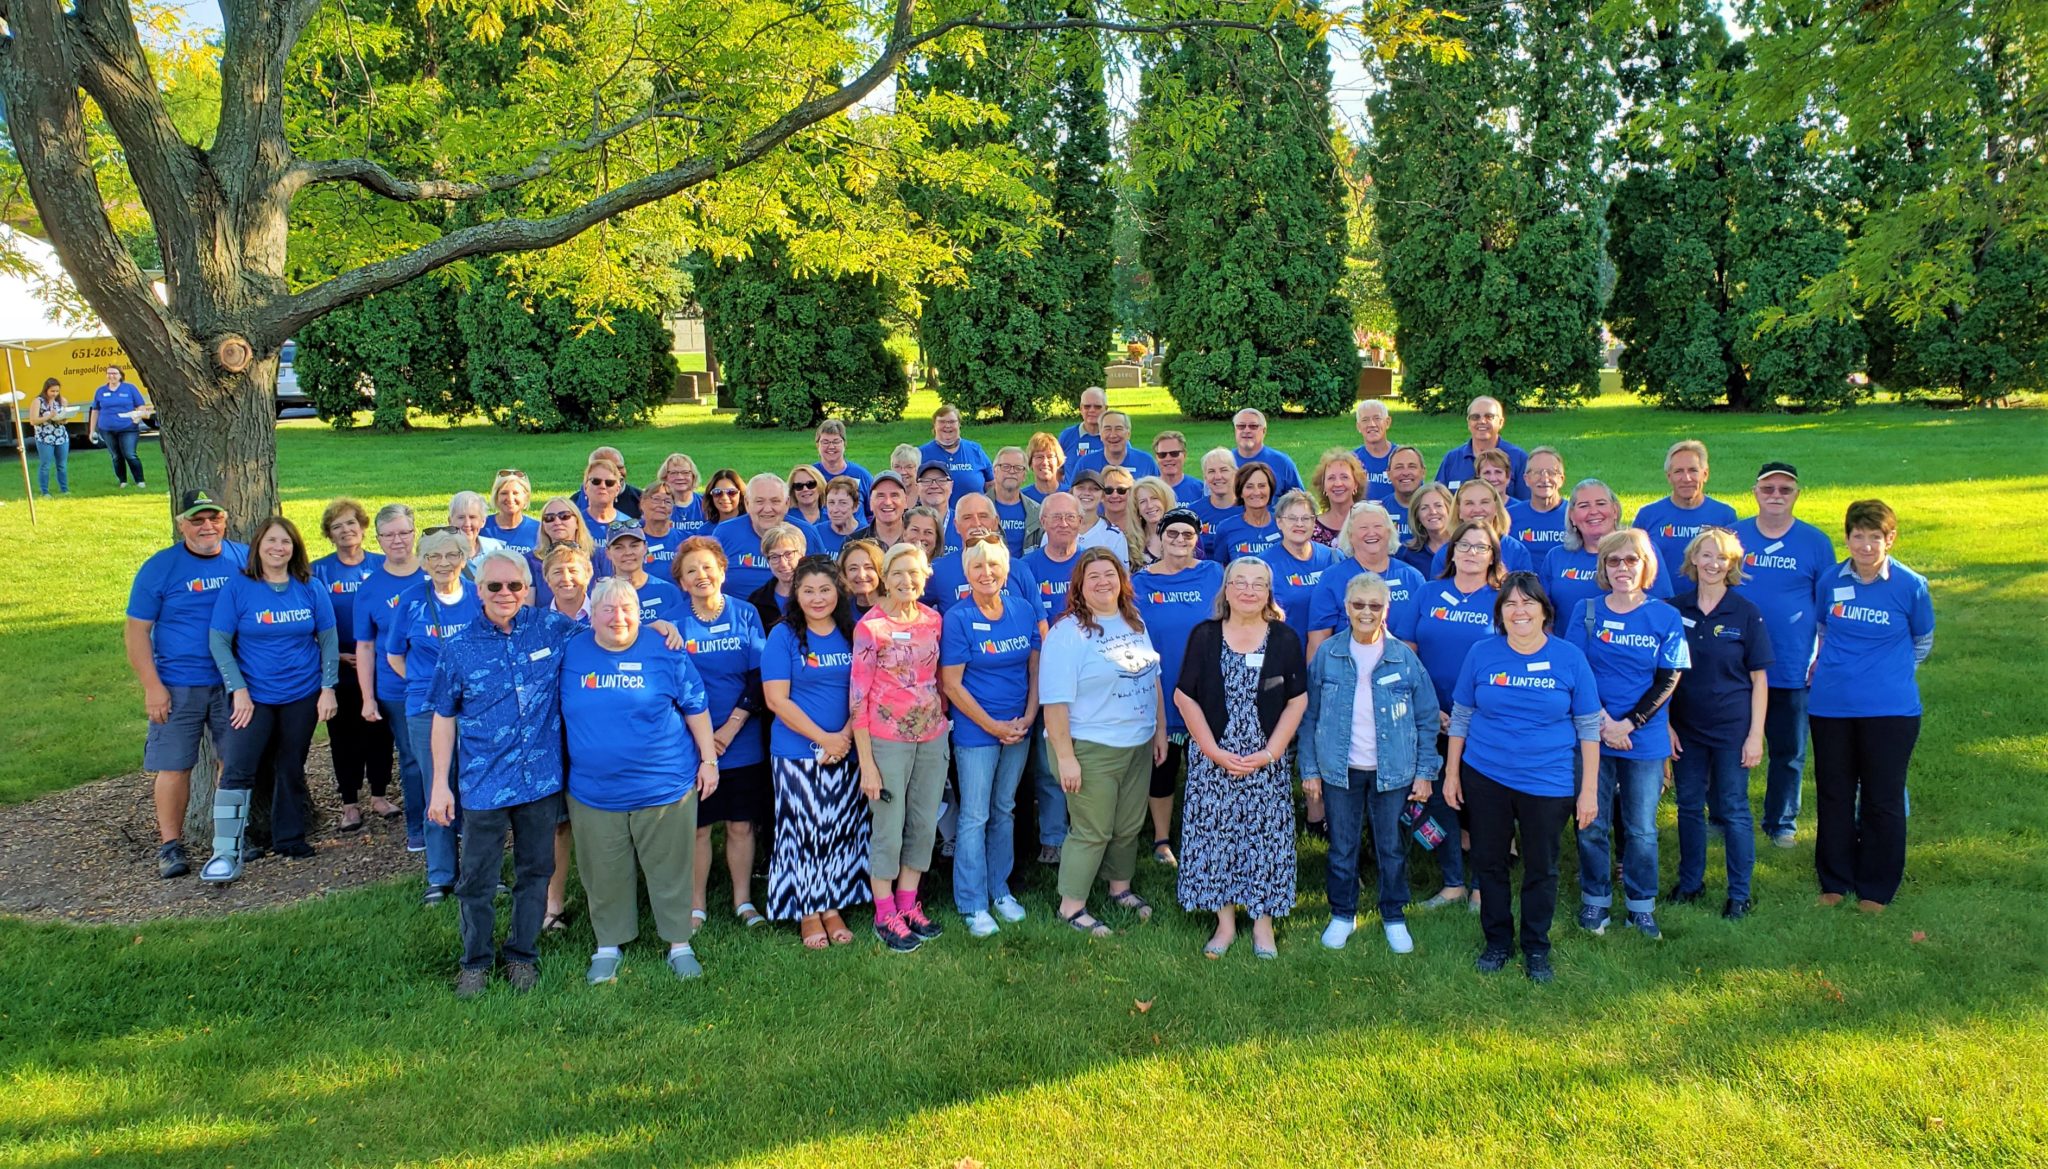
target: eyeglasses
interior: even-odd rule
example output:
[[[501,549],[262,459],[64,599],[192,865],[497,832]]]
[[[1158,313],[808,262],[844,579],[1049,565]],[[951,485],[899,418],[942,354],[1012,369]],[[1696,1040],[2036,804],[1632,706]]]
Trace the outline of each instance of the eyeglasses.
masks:
[[[802,559],[803,553],[793,549],[785,549],[767,553],[765,558],[770,565],[786,563],[793,564]]]
[[[1314,518],[1313,514],[1296,512],[1277,517],[1280,523],[1302,523],[1311,522]]]
[[[1162,534],[1161,539],[1166,542],[1175,543],[1192,543],[1199,538],[1197,533],[1189,531],[1183,528],[1178,528]]]
[[[543,512],[540,519],[550,523],[567,521],[576,518],[577,513],[570,511],[556,511],[554,512]]]
[[[209,525],[226,523],[224,513],[216,512],[207,512],[187,517],[186,522],[197,525],[204,524]]]
[[[1020,464],[1012,463],[997,463],[995,466],[996,470],[1007,473],[1016,474],[1021,474],[1025,472],[1026,468]]]
[[[492,580],[484,583],[483,588],[490,593],[509,592],[515,594],[522,593],[526,587],[525,582],[515,580],[507,581]]]
[[[732,488],[717,488],[706,493],[714,498],[729,498],[736,497],[740,494],[739,490]]]
[[[1608,556],[1605,560],[1605,564],[1614,567],[1640,567],[1643,562],[1640,557],[1632,554]]]
[[[1464,553],[1478,553],[1489,552],[1493,550],[1492,544],[1483,542],[1461,541],[1454,545],[1454,551]]]
[[[619,485],[619,480],[611,478],[593,477],[586,479],[586,484],[590,486],[605,487],[613,487]]]
[[[1468,414],[1468,422],[1477,421],[1492,421],[1497,422],[1501,420],[1503,415],[1496,413],[1475,413]]]
[[[1758,486],[1755,490],[1758,495],[1765,496],[1793,496],[1798,490],[1796,486]]]
[[[1347,609],[1354,612],[1383,612],[1387,607],[1386,602],[1359,601],[1347,602]]]
[[[409,529],[391,531],[379,530],[376,536],[381,540],[386,540],[410,538],[415,534],[413,529]]]

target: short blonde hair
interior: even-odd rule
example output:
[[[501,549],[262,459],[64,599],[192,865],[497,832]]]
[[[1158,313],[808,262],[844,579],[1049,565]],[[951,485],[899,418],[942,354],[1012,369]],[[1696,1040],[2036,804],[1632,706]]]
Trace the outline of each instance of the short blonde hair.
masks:
[[[969,543],[960,554],[963,571],[984,564],[991,564],[999,567],[1007,578],[1011,562],[1009,550],[1001,538],[975,540]]]
[[[1455,495],[1444,484],[1432,481],[1421,486],[1411,496],[1408,510],[1411,537],[1406,546],[1412,550],[1427,549],[1429,536],[1419,518],[1419,507],[1429,498],[1442,496],[1446,507],[1446,536],[1458,519]]]
[[[885,582],[888,575],[897,561],[907,558],[913,558],[917,570],[928,578],[931,572],[930,561],[923,548],[913,543],[903,542],[892,546],[884,554],[882,563],[879,567],[879,573]]]
[[[1682,576],[1695,582],[1699,580],[1694,564],[1695,557],[1702,548],[1710,545],[1717,548],[1728,561],[1724,583],[1730,587],[1739,586],[1744,580],[1743,565],[1744,550],[1737,535],[1725,528],[1709,527],[1704,529],[1688,543],[1680,570]]]
[[[1658,576],[1659,559],[1647,533],[1635,527],[1624,527],[1610,533],[1600,540],[1597,548],[1596,581],[1603,591],[1612,589],[1607,577],[1607,560],[1610,555],[1625,551],[1634,551],[1643,563],[1641,587],[1646,594],[1654,585]]]
[[[1506,502],[1497,488],[1483,479],[1474,478],[1462,482],[1453,495],[1451,522],[1454,526],[1463,521],[1460,514],[1463,496],[1469,491],[1476,493],[1483,492],[1492,500],[1493,510],[1489,518],[1484,522],[1497,538],[1506,536],[1510,526]]]

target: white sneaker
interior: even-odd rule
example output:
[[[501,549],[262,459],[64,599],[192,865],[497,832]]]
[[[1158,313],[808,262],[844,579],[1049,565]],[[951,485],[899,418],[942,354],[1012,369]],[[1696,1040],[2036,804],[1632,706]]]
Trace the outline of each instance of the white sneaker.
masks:
[[[1342,950],[1356,928],[1355,919],[1332,917],[1321,936],[1321,945],[1332,950]]]
[[[1387,941],[1393,953],[1398,955],[1411,953],[1414,949],[1414,943],[1409,931],[1404,922],[1390,922],[1384,924],[1384,930]]]
[[[967,918],[967,922],[970,935],[977,938],[983,938],[991,936],[999,932],[999,926],[995,919],[986,911],[979,911]]]
[[[995,915],[1005,922],[1016,923],[1025,920],[1027,912],[1024,906],[1013,896],[1006,896],[995,901],[992,907]]]

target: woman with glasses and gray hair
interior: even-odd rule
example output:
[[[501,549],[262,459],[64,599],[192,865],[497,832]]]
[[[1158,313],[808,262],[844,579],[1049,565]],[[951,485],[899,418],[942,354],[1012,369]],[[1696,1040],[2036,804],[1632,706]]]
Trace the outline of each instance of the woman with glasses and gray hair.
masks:
[[[1602,480],[1589,478],[1578,482],[1567,499],[1564,538],[1544,556],[1540,575],[1543,588],[1558,613],[1570,616],[1603,592],[1597,549],[1604,537],[1622,528],[1623,511],[1614,490]],[[1672,594],[1665,566],[1658,560],[1655,571],[1649,575],[1648,596],[1667,600]]]
[[[432,758],[432,686],[444,643],[482,616],[481,600],[473,582],[464,576],[472,545],[466,536],[450,527],[429,528],[418,544],[428,579],[412,586],[397,598],[397,614],[380,647],[391,670],[405,682],[405,711],[414,757],[424,776]],[[457,878],[457,859],[460,824],[439,825],[428,819],[423,824],[422,844],[426,855],[427,883],[423,904],[439,905],[452,894]],[[459,774],[451,767],[450,784],[458,782]]]
[[[483,529],[488,512],[483,496],[473,491],[460,491],[451,496],[448,512],[448,527],[461,534],[467,542],[469,553],[465,572],[473,580],[487,552],[506,547],[502,541],[484,536]]]
[[[365,723],[379,725],[394,747],[397,758],[408,851],[423,853],[426,798],[425,772],[413,749],[406,713],[406,679],[392,667],[381,647],[401,615],[400,596],[423,579],[422,567],[415,556],[415,516],[410,506],[390,503],[375,513],[374,532],[382,557],[379,569],[360,585],[354,598],[352,621],[347,639],[354,645],[356,676],[364,699],[360,714]],[[388,801],[379,806],[373,800],[373,808],[383,815],[392,815]]]

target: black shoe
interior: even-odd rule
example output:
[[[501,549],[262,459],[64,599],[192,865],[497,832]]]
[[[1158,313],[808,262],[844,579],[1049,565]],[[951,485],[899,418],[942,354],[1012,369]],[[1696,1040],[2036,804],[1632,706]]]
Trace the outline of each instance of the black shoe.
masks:
[[[1750,900],[1737,900],[1731,899],[1725,902],[1721,917],[1728,920],[1739,920],[1747,917],[1754,908],[1754,903]]]
[[[1548,954],[1525,954],[1525,974],[1531,981],[1541,984],[1548,984],[1554,981],[1554,973]]]
[[[916,951],[924,941],[912,931],[899,915],[877,920],[874,927],[875,934],[891,951],[905,953]]]
[[[536,965],[529,962],[508,962],[505,966],[505,974],[507,982],[515,993],[523,994],[531,991],[537,986],[539,977]]]
[[[185,875],[190,871],[189,861],[180,841],[168,841],[160,846],[158,857],[159,873],[160,879],[170,879]]]
[[[1667,902],[1673,904],[1695,904],[1704,899],[1704,889],[1685,890],[1675,887],[1666,897]]]
[[[1325,841],[1330,840],[1330,833],[1327,818],[1320,820],[1307,820],[1304,827],[1307,835]]]
[[[914,904],[911,908],[900,915],[903,924],[921,941],[934,940],[942,935],[944,929],[934,920],[929,918],[923,910],[921,904]]]
[[[1483,974],[1493,974],[1502,971],[1512,955],[1511,948],[1489,945],[1475,961],[1474,966],[1477,971]]]
[[[426,888],[422,900],[424,906],[436,906],[444,902],[453,892],[452,886],[430,884]]]
[[[308,859],[317,855],[316,850],[309,844],[302,841],[276,847],[274,851],[275,855],[292,859]]]

